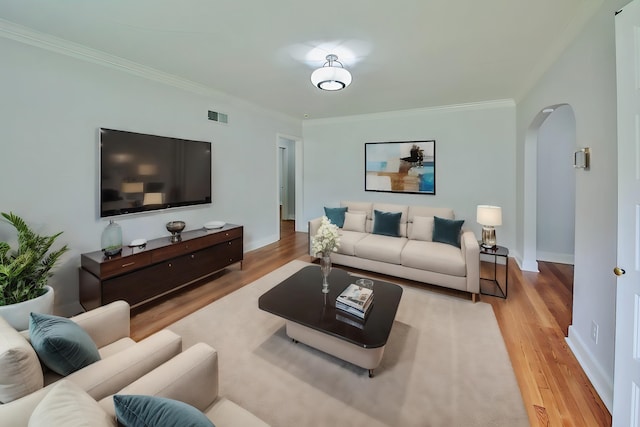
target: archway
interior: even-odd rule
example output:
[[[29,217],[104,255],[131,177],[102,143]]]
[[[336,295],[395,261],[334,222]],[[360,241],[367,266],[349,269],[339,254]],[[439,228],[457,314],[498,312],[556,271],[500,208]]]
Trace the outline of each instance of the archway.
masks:
[[[524,149],[524,185],[523,208],[523,248],[521,264],[521,270],[538,272],[538,200],[539,196],[538,179],[538,154],[540,131],[546,121],[556,110],[563,109],[569,111],[570,115],[565,115],[565,122],[561,125],[571,128],[575,139],[575,120],[571,106],[567,104],[555,104],[542,109],[534,118],[526,133]],[[575,186],[570,194],[566,195],[571,198],[575,205]],[[566,262],[566,258],[561,259],[545,259],[551,261]],[[567,156],[566,160],[567,164],[572,160]],[[575,146],[575,140],[571,143]],[[575,211],[572,218],[575,219]],[[558,185],[564,184],[560,181]]]

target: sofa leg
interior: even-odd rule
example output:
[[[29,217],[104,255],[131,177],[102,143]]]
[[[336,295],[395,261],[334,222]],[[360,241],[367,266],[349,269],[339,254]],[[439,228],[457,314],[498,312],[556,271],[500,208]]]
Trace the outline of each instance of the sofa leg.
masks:
[[[472,293],[472,302],[475,303],[478,301],[478,296],[480,295],[476,293]]]

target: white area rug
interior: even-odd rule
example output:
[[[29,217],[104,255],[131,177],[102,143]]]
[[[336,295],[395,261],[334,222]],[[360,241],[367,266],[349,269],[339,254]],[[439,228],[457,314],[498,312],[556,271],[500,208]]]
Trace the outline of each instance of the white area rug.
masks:
[[[527,416],[509,358],[491,306],[414,288],[405,287],[394,325],[388,341],[383,359],[373,378],[369,378],[366,371],[302,344],[295,344],[285,335],[284,320],[258,309],[258,297],[308,263],[293,261],[288,264],[177,322],[168,328],[183,336],[183,345],[186,349],[200,340],[209,344],[219,352],[220,394],[241,405],[273,426],[465,426],[529,426]]]

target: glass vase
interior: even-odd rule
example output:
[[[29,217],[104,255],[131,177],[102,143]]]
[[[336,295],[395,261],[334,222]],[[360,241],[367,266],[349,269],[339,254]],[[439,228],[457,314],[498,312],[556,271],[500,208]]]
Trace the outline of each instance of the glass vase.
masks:
[[[321,258],[320,266],[323,279],[322,286],[322,293],[329,293],[329,284],[327,280],[332,268],[330,255],[324,253]]]
[[[122,250],[122,230],[119,224],[111,220],[107,226],[104,230],[102,234],[101,241],[102,250],[106,257],[111,257],[120,254]]]

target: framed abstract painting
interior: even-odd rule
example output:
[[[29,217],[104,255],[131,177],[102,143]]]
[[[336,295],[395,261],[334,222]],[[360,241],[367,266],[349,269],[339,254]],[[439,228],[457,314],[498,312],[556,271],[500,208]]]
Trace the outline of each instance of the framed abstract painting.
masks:
[[[365,191],[423,194],[435,195],[436,185],[436,171],[435,140],[426,140],[422,141],[388,142],[375,142],[365,143]]]

